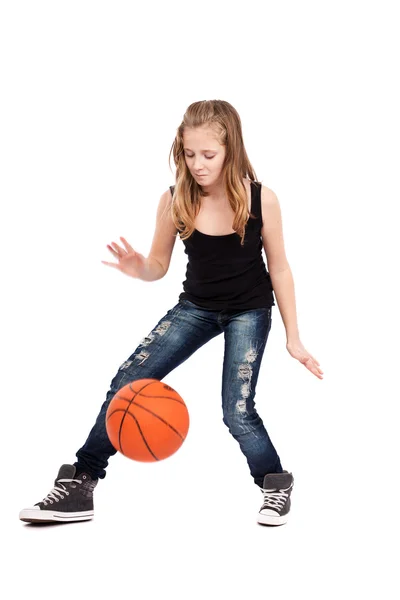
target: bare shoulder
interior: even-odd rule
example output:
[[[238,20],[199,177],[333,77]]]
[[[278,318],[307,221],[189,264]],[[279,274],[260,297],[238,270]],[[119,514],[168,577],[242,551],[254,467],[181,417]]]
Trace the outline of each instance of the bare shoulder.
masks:
[[[276,194],[273,190],[263,184],[261,187],[261,208],[263,225],[267,220],[275,219],[280,211],[279,201]]]
[[[262,183],[261,190],[261,197],[262,201],[266,206],[275,204],[279,201],[278,200],[277,196],[273,190],[263,184]]]
[[[172,203],[172,194],[170,188],[169,188],[163,192],[160,197],[157,211],[159,217],[166,217],[170,216],[170,210]]]
[[[169,187],[166,191],[165,190],[161,196],[161,200],[165,202],[167,204],[171,204],[172,202],[172,193],[170,188]]]

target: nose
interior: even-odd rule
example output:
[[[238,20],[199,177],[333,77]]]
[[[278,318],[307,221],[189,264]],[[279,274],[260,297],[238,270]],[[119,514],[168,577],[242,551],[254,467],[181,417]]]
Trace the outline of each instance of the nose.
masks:
[[[203,164],[201,160],[202,159],[195,159],[193,164],[193,168],[196,173],[200,172],[201,173],[203,168]]]

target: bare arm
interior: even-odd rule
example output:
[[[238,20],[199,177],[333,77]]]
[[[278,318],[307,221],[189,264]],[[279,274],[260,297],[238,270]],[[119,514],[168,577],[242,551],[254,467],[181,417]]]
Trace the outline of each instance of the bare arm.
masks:
[[[148,273],[146,277],[146,281],[150,281],[162,278],[168,271],[172,253],[176,238],[176,228],[172,220],[170,212],[172,197],[169,189],[161,195],[157,210],[155,230],[149,254],[146,260],[147,262]]]
[[[277,302],[286,331],[287,340],[299,339],[299,334],[296,311],[295,294],[293,276],[285,253],[281,213],[279,202],[275,193],[265,186],[262,186],[261,198],[263,225],[261,233],[262,233],[263,244],[267,259],[268,268]]]
[[[263,224],[262,231],[262,237],[272,283],[286,332],[287,341],[286,347],[291,356],[296,359],[318,378],[323,380],[323,372],[317,359],[307,351],[300,339],[297,321],[294,284],[292,273],[285,254],[280,206],[277,197],[274,192],[265,186],[262,186],[261,199]]]

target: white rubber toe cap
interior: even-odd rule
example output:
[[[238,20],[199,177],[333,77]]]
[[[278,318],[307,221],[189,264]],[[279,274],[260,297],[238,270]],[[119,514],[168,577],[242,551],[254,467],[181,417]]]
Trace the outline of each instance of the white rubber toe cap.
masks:
[[[275,517],[279,517],[279,514],[275,511],[271,509],[264,509],[260,511],[261,516],[262,515]]]

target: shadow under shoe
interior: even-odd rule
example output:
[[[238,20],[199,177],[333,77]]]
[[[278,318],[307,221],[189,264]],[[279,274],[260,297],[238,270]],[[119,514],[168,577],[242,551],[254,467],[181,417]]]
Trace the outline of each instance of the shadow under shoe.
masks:
[[[287,522],[291,504],[290,496],[294,483],[293,475],[286,470],[281,473],[269,473],[264,476],[262,491],[264,498],[263,504],[258,514],[258,523],[269,525],[280,525]]]
[[[26,522],[67,522],[87,520],[92,519],[94,515],[93,495],[93,491],[98,482],[98,479],[92,479],[88,473],[80,473],[76,476],[76,466],[69,464],[63,464],[60,468],[53,488],[41,502],[39,502],[32,507],[21,510],[19,514],[19,519]]]

